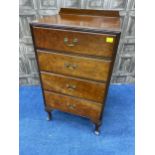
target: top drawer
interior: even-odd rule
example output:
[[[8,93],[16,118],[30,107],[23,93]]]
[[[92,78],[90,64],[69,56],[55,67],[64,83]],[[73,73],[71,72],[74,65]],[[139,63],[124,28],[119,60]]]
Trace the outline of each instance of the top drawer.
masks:
[[[113,53],[113,49],[115,41],[115,36],[113,35],[102,34],[92,33],[81,32],[71,31],[62,30],[54,29],[47,28],[33,27],[34,38],[36,47],[38,48],[42,48],[52,50],[64,51],[69,52],[87,55],[101,56],[106,57],[112,57]]]

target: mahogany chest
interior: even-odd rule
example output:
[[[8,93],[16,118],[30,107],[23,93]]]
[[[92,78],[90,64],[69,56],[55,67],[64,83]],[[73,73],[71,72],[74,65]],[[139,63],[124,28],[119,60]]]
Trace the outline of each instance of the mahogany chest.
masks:
[[[51,120],[51,112],[55,109],[88,118],[95,124],[95,133],[99,135],[99,128],[101,124],[103,111],[105,104],[107,94],[111,76],[118,45],[120,36],[120,21],[119,12],[117,11],[91,10],[62,8],[58,15],[42,18],[30,23],[31,30],[34,46],[37,61],[45,107],[45,109],[48,115],[48,120]]]

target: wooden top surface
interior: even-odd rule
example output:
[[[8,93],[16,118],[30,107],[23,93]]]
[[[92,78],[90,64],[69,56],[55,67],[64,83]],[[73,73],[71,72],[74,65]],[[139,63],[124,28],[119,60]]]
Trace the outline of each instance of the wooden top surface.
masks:
[[[58,15],[53,15],[48,17],[44,17],[32,22],[32,24],[37,25],[53,26],[56,27],[56,26],[61,27],[77,28],[94,29],[104,30],[111,31],[115,31],[120,32],[120,19],[118,11],[111,11],[97,10],[93,10],[75,9],[61,9]]]

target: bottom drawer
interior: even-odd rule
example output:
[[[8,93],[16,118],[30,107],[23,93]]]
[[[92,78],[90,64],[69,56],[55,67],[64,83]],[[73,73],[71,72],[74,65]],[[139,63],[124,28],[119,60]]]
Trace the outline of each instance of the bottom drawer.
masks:
[[[62,111],[67,112],[78,115],[87,117],[91,119],[92,121],[97,122],[100,117],[101,110],[102,106],[102,104],[94,102],[81,99],[75,98],[76,97],[71,97],[64,95],[59,94],[47,91],[44,91],[46,103],[47,108],[48,107],[50,107],[54,109],[58,109]]]

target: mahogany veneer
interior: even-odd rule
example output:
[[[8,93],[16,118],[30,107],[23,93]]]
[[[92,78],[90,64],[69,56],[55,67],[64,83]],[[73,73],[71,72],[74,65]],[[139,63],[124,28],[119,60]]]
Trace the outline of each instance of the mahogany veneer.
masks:
[[[95,125],[95,133],[99,135],[99,128],[101,124],[103,110],[104,108],[109,85],[116,54],[120,36],[120,19],[118,11],[91,10],[77,9],[62,8],[58,15],[42,18],[30,23],[31,30],[35,51],[38,67],[46,111],[47,111],[49,121],[51,118],[51,111],[55,109],[77,115],[89,118]]]

